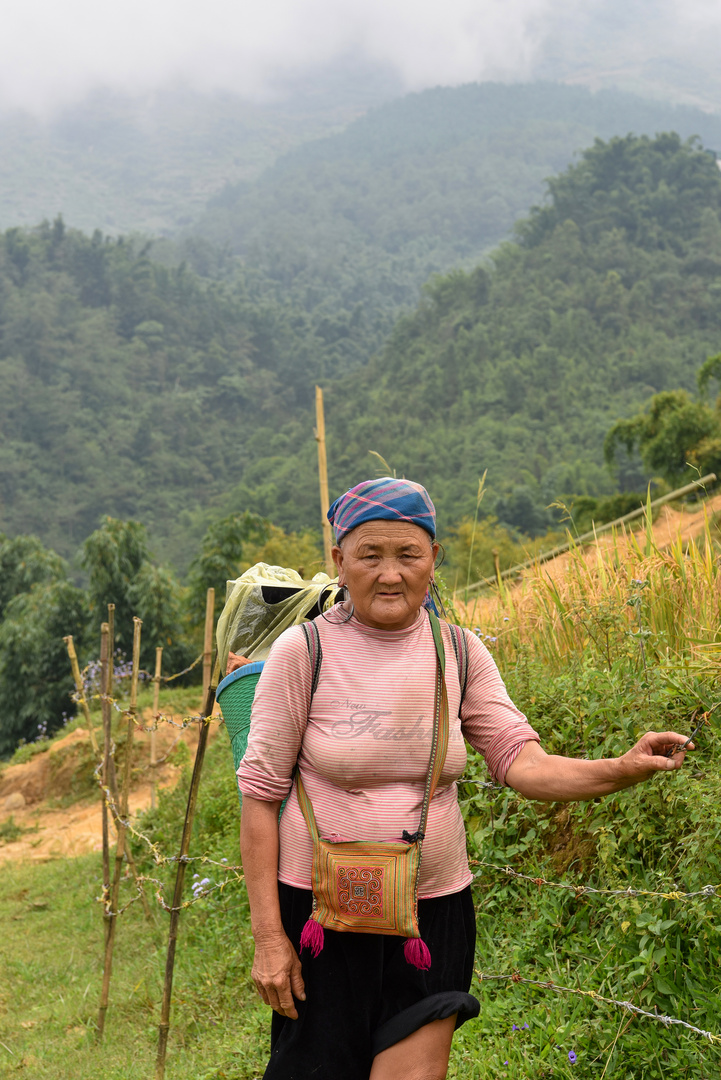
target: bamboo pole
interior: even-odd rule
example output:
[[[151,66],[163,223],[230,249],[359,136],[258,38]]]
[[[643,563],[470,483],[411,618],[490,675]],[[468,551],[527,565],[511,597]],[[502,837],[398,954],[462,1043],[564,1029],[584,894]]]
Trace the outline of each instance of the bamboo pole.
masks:
[[[324,549],[324,557],[327,574],[332,578],[337,576],[335,566],[332,557],[332,541],[331,526],[327,516],[329,508],[329,499],[324,411],[322,387],[316,386],[316,421],[315,438],[318,445],[318,459],[322,529]]]
[[[112,698],[114,686],[114,670],[115,648],[115,632],[114,621],[115,605],[111,603],[107,604],[108,618],[108,635],[109,651],[108,655],[109,661],[107,677],[107,687],[106,692],[110,700]]]
[[[711,473],[687,485],[636,509],[611,522],[601,525],[586,533],[548,551],[540,554],[502,572],[500,576],[501,580],[516,576],[533,566],[542,564],[578,545],[593,541],[602,533],[641,517],[647,510],[678,499],[716,481],[717,477],[715,473]],[[467,591],[481,589],[491,584],[484,578],[467,586]]]
[[[158,646],[156,650],[156,656],[153,698],[153,723],[150,734],[150,759],[151,779],[150,802],[151,809],[155,809],[156,803],[156,790],[157,786],[156,775],[156,729],[159,713],[159,698],[161,678],[163,647]]]
[[[88,729],[92,749],[96,759],[100,759],[100,750],[92,723],[90,711],[85,695],[83,683],[72,634],[63,638],[67,648],[79,704],[83,712]]]
[[[127,729],[123,778],[121,790],[120,815],[117,824],[117,843],[109,913],[101,994],[98,1018],[98,1038],[102,1040],[109,997],[109,990],[112,971],[112,960],[118,907],[121,872],[126,843],[126,823],[129,812],[129,792],[131,779],[133,735],[136,723],[138,680],[140,664],[140,644],[142,621],[134,616],[133,651],[130,697],[127,715]]]
[[[107,798],[110,748],[110,740],[109,701],[107,692],[108,680],[109,627],[107,621],[101,624],[100,674],[101,684],[101,701],[103,740],[102,776],[102,850],[103,872],[103,892],[104,914],[107,909],[110,887],[109,827]],[[105,919],[105,933],[107,942],[107,919]]]
[[[118,806],[117,782],[112,735],[112,717],[114,706],[113,696],[114,692],[115,634],[115,604],[109,603],[107,607],[108,616],[107,620],[108,630],[108,655],[104,696],[105,696],[106,710],[104,717],[104,745],[107,738],[105,786],[109,789],[115,807]],[[105,726],[107,726],[107,737],[105,735]],[[108,884],[110,879],[108,874]]]
[[[211,672],[213,648],[214,609],[215,597],[215,591],[212,587],[207,589],[206,598],[206,607],[204,629],[204,640],[203,663],[202,706],[205,702],[211,681]]]
[[[168,1037],[174,966],[187,855],[188,855],[199,786],[209,731],[209,719],[213,710],[219,671],[219,661],[216,655],[212,677],[202,706],[202,721],[189,793],[178,859],[175,885],[171,910],[163,996],[159,1029],[155,1076],[156,1080],[164,1080]]]
[[[109,821],[109,807],[106,791],[110,793],[115,818],[119,804],[119,799],[113,758],[111,754],[112,740],[112,708],[109,689],[112,685],[112,676],[109,670],[112,666],[110,651],[110,625],[104,622],[101,626],[101,665],[100,680],[103,738],[102,769],[101,775],[102,781],[101,805],[102,815],[103,889],[104,905],[108,902],[110,886]],[[127,857],[136,885],[139,885],[137,868],[131,852],[128,847]],[[150,920],[151,915],[146,896],[141,889],[141,901],[146,919]],[[113,613],[109,605],[109,614]]]
[[[139,877],[136,864],[130,847],[126,846],[125,854],[135,882],[139,889],[141,902],[144,912],[146,920],[151,920],[151,913],[145,893],[140,886]],[[111,766],[109,782],[109,789],[112,802],[111,810],[117,827],[118,819],[121,815],[119,810],[120,804],[120,799],[117,784],[117,780],[114,769],[114,760],[111,756]]]

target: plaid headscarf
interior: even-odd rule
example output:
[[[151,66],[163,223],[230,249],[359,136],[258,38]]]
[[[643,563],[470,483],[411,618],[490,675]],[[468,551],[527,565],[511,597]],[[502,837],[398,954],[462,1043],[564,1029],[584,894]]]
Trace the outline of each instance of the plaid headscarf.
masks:
[[[431,539],[435,539],[435,508],[425,488],[408,480],[384,477],[379,479],[362,482],[341,496],[333,503],[328,512],[328,519],[333,527],[337,543],[350,531],[363,522],[379,520],[410,522],[421,527],[429,533]]]

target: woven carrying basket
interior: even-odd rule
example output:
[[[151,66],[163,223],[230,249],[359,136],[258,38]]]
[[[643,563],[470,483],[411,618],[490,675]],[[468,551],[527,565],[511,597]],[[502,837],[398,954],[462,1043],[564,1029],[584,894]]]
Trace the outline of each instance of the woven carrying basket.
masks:
[[[250,722],[250,715],[256,686],[265,662],[255,662],[245,665],[224,678],[218,686],[216,696],[230,739],[236,771],[247,747]],[[242,807],[242,796],[239,790],[239,799]]]

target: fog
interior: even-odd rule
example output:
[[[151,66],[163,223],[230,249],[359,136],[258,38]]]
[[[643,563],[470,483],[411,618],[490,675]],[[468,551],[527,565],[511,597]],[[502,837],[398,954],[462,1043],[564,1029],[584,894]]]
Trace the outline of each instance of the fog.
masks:
[[[648,62],[654,49],[664,60],[716,52],[721,26],[721,0],[482,0],[332,0],[189,0],[26,0],[5,7],[0,45],[0,104],[43,113],[82,97],[99,86],[136,94],[177,82],[203,90],[227,89],[254,100],[276,99],[293,80],[348,55],[390,68],[406,90],[486,79],[523,80],[539,74],[552,77],[571,77],[580,52],[587,62],[596,42],[610,44],[614,55]]]

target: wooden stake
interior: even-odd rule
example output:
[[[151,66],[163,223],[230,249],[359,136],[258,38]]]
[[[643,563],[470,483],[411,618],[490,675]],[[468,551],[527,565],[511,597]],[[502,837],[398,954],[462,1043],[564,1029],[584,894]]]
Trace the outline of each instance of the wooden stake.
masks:
[[[109,900],[110,882],[109,828],[107,796],[110,750],[110,719],[109,715],[110,705],[107,692],[108,678],[109,627],[107,621],[101,624],[101,641],[100,662],[102,725],[103,732],[102,795],[102,850],[103,872],[103,892],[104,914]],[[107,942],[107,919],[105,919],[105,933]]]
[[[107,688],[106,692],[109,698],[112,698],[114,683],[115,636],[114,620],[115,604],[107,604],[108,616],[109,654],[109,660],[107,684]]]
[[[85,696],[83,682],[72,635],[68,635],[63,639],[66,644],[78,698],[78,702],[83,712],[88,729],[92,749],[96,759],[100,759],[100,751],[95,732],[93,726],[89,707]]]
[[[205,703],[211,680],[211,671],[213,648],[214,609],[215,597],[215,591],[212,587],[207,590],[204,632],[203,675],[202,704]]]
[[[199,785],[210,726],[208,719],[212,713],[215,701],[215,691],[219,674],[219,662],[216,658],[212,675],[202,708],[203,721],[201,726],[188,799],[177,866],[176,878],[170,917],[170,923],[163,996],[159,1029],[155,1076],[157,1080],[164,1080],[174,967],[187,854],[189,849]]]
[[[112,665],[109,655],[110,628],[108,622],[101,625],[101,666],[100,679],[103,737],[101,810],[102,814],[103,891],[104,905],[108,903],[110,886],[109,826],[109,809],[106,790],[110,793],[116,816],[119,805],[119,799],[113,758],[110,753],[112,742],[112,707],[107,689],[110,681],[109,669]],[[136,885],[138,881],[137,866],[128,847],[127,857]],[[150,920],[151,916],[150,910],[145,894],[141,891],[141,901],[146,919]]]
[[[324,549],[324,558],[326,566],[326,572],[332,579],[338,575],[332,557],[332,539],[331,526],[327,516],[330,504],[329,499],[325,429],[323,395],[322,387],[316,386],[316,425],[315,436],[318,446],[318,459],[322,529]]]
[[[151,779],[150,803],[151,809],[155,809],[156,803],[156,730],[159,713],[159,696],[161,679],[163,647],[156,647],[156,659],[154,681],[153,708],[153,724],[150,734],[150,757]]]
[[[112,969],[112,959],[119,898],[120,881],[126,841],[126,823],[129,812],[129,791],[131,778],[133,737],[136,722],[138,681],[140,662],[140,642],[142,621],[134,616],[133,655],[129,708],[127,714],[127,729],[123,778],[121,791],[120,816],[117,822],[117,840],[115,862],[108,919],[104,965],[98,1020],[98,1038],[102,1039],[109,997],[109,991]]]

